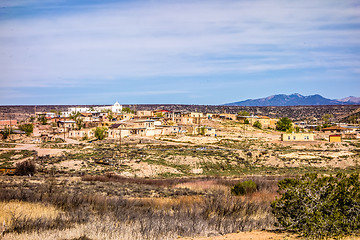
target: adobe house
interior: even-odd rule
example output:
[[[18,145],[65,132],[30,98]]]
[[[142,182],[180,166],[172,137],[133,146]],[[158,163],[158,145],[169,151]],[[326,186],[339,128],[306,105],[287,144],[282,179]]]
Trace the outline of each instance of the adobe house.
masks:
[[[66,132],[66,129],[71,129],[75,127],[76,122],[72,120],[69,120],[65,121],[58,121],[57,124],[58,128],[59,126],[59,131],[64,131],[62,130],[64,127]]]
[[[207,118],[203,113],[197,112],[189,112],[181,114],[181,117],[177,117],[173,120],[175,120],[175,123],[182,124],[201,124],[201,122],[202,120]]]
[[[314,134],[312,133],[285,133],[281,134],[281,141],[314,141]]]
[[[190,112],[189,115],[190,117],[195,118],[203,118],[204,116],[204,114],[199,112]]]
[[[215,114],[209,113],[207,113],[205,114],[206,118],[211,119],[213,118]]]
[[[279,120],[279,119],[267,117],[268,116],[256,116],[259,117],[258,121],[260,122],[263,128],[271,128],[275,129],[276,128],[276,124]]]
[[[238,115],[236,119],[243,123],[246,121],[244,120],[248,120],[250,125],[252,125],[257,121],[259,121],[263,129],[264,128],[271,128],[275,129],[276,127],[276,123],[277,123],[279,119],[267,117],[268,116],[260,116],[262,115],[256,116],[244,116]]]
[[[16,127],[18,124],[17,120],[0,120],[0,129],[8,128],[12,127]]]
[[[177,118],[181,117],[183,113],[180,111],[173,112],[169,111],[167,112],[165,112],[164,115],[165,118],[174,119],[172,118]]]
[[[176,117],[174,118],[174,122],[177,124],[190,124],[190,125],[194,124],[194,118],[187,116],[183,116],[179,117]]]
[[[80,116],[80,118],[84,120],[85,121],[92,121],[93,119],[92,113],[81,113]]]
[[[121,120],[129,120],[134,119],[135,114],[131,113],[122,113],[124,114],[119,115]]]
[[[33,135],[35,136],[39,136],[43,134],[48,134],[53,132],[53,127],[49,125],[38,125],[34,127],[33,131]]]
[[[108,136],[108,138],[115,139],[123,138],[129,136],[130,136],[131,132],[131,128],[126,128],[126,124],[122,123],[118,123],[116,124],[112,124],[109,128],[107,132]]]
[[[179,126],[171,126],[167,125],[165,126],[161,126],[161,135],[169,135],[176,134],[181,132],[181,127]]]
[[[353,132],[351,133],[347,133],[343,134],[343,136],[342,137],[346,139],[357,139],[358,137],[358,133],[357,132]]]
[[[321,130],[325,133],[330,133],[328,134],[337,133],[347,133],[351,131],[352,130],[350,130],[347,128],[342,127],[338,126],[331,126],[333,127],[324,128]]]
[[[49,134],[41,134],[40,138],[41,140],[41,142],[46,142],[55,141],[56,139],[57,138],[53,135]]]
[[[94,138],[95,136],[95,128],[91,128],[93,129],[89,129],[73,130],[69,131],[68,137],[78,139],[85,138],[83,137]]]
[[[193,134],[202,134],[202,133],[206,136],[216,136],[216,132],[215,128],[210,127],[206,126],[203,126],[199,127],[195,127],[193,131]]]
[[[224,113],[220,114],[219,113],[219,117],[220,119],[233,120],[237,120],[237,114],[233,114]]]
[[[144,110],[140,111],[136,111],[136,116],[143,117],[152,117],[154,116],[152,111],[147,110]]]
[[[154,136],[155,134],[155,121],[153,120],[140,120],[138,121],[134,121],[134,128],[132,128],[132,133],[137,135],[146,136]]]
[[[167,110],[155,110],[154,112],[153,110],[153,115],[156,117],[168,117],[170,112]]]

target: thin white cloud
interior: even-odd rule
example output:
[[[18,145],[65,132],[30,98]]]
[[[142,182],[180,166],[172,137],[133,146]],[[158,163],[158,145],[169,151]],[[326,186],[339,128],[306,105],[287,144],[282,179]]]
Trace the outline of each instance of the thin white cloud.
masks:
[[[39,0],[1,0],[0,3],[0,8],[20,7],[28,6],[33,4],[40,3]],[[46,4],[56,2],[62,1],[60,0],[41,0],[41,4]]]
[[[3,20],[0,24],[0,82],[2,86],[10,87],[33,86],[47,87],[52,86],[70,86],[95,83],[102,79],[106,82],[112,82],[118,79],[142,77],[205,75],[228,73],[241,73],[288,69],[322,67],[341,67],[358,68],[357,54],[339,52],[335,49],[350,46],[359,47],[359,30],[344,28],[323,30],[324,26],[360,24],[360,8],[351,1],[277,1],[199,1],[138,3],[130,6],[121,4],[107,5],[100,8],[49,16],[39,16],[32,19],[23,19]]]

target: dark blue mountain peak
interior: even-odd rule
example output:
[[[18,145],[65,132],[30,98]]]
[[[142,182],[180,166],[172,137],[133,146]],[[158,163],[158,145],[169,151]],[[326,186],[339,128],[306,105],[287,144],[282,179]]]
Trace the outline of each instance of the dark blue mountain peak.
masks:
[[[350,97],[345,100],[334,100],[325,98],[318,94],[311,95],[307,96],[304,96],[298,93],[288,95],[284,94],[280,94],[274,95],[268,97],[256,99],[250,99],[243,101],[225,104],[223,105],[232,106],[290,106],[313,105],[333,105],[354,104],[359,104],[358,101],[352,100],[356,97]]]

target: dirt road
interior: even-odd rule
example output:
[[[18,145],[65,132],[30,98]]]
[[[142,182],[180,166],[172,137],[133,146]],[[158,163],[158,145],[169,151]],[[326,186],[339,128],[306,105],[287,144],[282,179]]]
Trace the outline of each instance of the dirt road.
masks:
[[[13,148],[0,148],[0,150],[29,150],[29,151],[33,150],[37,151],[39,156],[50,155],[56,155],[60,154],[64,151],[70,151],[67,149],[53,149],[43,148],[39,148],[37,144],[15,144],[17,145]]]

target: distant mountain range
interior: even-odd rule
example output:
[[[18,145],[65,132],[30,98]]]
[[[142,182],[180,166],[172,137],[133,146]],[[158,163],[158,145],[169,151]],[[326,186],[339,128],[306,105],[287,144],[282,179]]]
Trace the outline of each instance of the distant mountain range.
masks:
[[[304,96],[297,93],[289,95],[282,94],[274,95],[264,98],[254,99],[250,99],[243,101],[236,102],[224,104],[226,106],[290,106],[311,105],[345,105],[360,104],[360,97],[356,97],[352,96],[346,98],[340,99],[329,99],[325,98],[320,95],[316,94],[317,95]]]

